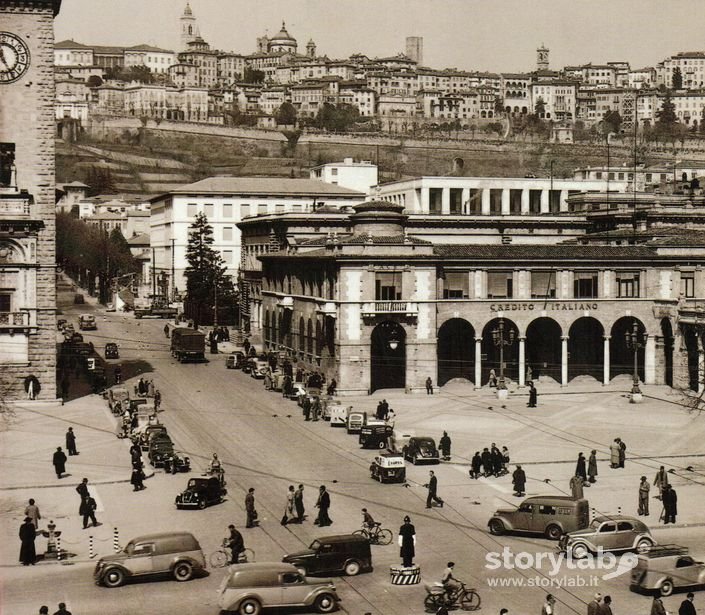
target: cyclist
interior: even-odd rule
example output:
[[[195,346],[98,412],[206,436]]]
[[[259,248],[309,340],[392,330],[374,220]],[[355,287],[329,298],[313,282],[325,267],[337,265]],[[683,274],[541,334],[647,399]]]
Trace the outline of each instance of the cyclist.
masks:
[[[450,602],[454,601],[458,590],[461,588],[461,584],[453,575],[453,569],[456,563],[452,562],[448,562],[447,567],[442,576],[441,582],[445,589],[448,600]]]
[[[241,533],[237,530],[233,524],[228,525],[229,535],[225,538],[224,543],[231,551],[231,564],[237,564],[239,561],[239,554],[245,550],[244,541]]]
[[[363,528],[371,532],[379,525],[373,518],[366,508],[362,508],[361,511],[363,515],[363,523],[362,521]]]

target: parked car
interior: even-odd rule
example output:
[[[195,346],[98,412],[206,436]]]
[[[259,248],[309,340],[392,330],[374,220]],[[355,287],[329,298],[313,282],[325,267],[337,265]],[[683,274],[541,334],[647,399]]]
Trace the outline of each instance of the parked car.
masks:
[[[307,394],[305,386],[299,382],[293,382],[291,392],[288,397],[297,401]]]
[[[79,293],[75,293],[74,296],[74,304],[85,304],[85,299],[83,294]]]
[[[123,550],[117,553],[103,557],[97,562],[93,575],[96,583],[111,588],[118,587],[133,577],[164,574],[170,575],[177,581],[187,581],[206,567],[204,556],[199,543],[192,534],[185,532],[169,532],[141,536],[129,541]]]
[[[133,437],[137,439],[143,451],[148,451],[151,439],[159,435],[168,436],[167,429],[165,425],[158,423],[150,423],[141,428],[136,429],[133,433]]]
[[[526,499],[516,508],[498,509],[487,523],[491,534],[497,535],[512,532],[544,534],[549,539],[558,540],[562,534],[585,528],[589,526],[589,502],[585,499],[574,499],[569,496],[534,496]]]
[[[190,478],[184,491],[176,496],[175,501],[177,509],[190,508],[196,508],[203,509],[213,504],[221,503],[227,493],[227,489],[221,485],[220,479],[213,476],[208,478],[204,477],[194,478]]]
[[[107,396],[108,406],[113,413],[118,413],[125,410],[121,405],[130,398],[129,391],[125,386],[120,385],[116,385],[107,390]]]
[[[155,468],[164,466],[164,461],[166,457],[174,455],[174,447],[171,438],[165,433],[159,433],[150,437],[147,455],[150,463]]]
[[[415,437],[415,431],[409,430],[394,429],[389,439],[388,445],[391,452],[401,453],[407,445],[411,437]]]
[[[231,565],[220,587],[219,607],[224,611],[248,614],[257,614],[262,608],[283,607],[312,607],[320,613],[330,613],[337,609],[339,599],[333,582],[329,579],[316,580],[305,577],[292,564],[263,562]]]
[[[118,345],[113,342],[108,342],[105,346],[105,359],[119,359],[119,352]]]
[[[382,453],[374,458],[370,468],[371,478],[378,480],[380,483],[389,482],[404,482],[406,478],[405,462],[402,455],[394,453]]]
[[[362,448],[374,448],[383,449],[387,448],[389,438],[391,435],[393,430],[391,426],[383,423],[381,424],[363,425],[361,428],[359,438],[359,442]]]
[[[330,414],[330,427],[347,426],[347,418],[349,413],[352,412],[352,406],[345,406],[340,402],[333,404],[329,402]]]
[[[352,411],[348,413],[346,421],[346,429],[348,434],[360,433],[364,419],[364,414],[365,413],[361,412]]]
[[[440,463],[439,453],[434,440],[432,438],[423,436],[414,436],[409,438],[407,443],[402,450],[402,454],[404,458],[409,460],[415,465],[421,462]]]
[[[225,364],[227,369],[242,369],[243,363],[245,362],[246,358],[243,352],[239,351],[235,351],[226,357],[226,361]]]
[[[283,558],[283,562],[293,564],[304,575],[325,573],[330,574],[344,573],[352,577],[362,572],[369,572],[373,571],[369,539],[356,535],[348,534],[322,537],[318,538],[311,543],[308,549],[287,555]]]
[[[628,516],[616,515],[611,517],[603,516],[595,517],[587,528],[573,531],[562,535],[559,542],[559,547],[572,555],[573,558],[580,559],[595,553],[600,549],[604,551],[625,551],[632,550],[641,553],[648,551],[656,542],[646,525],[641,520]]]
[[[705,586],[705,563],[696,560],[690,555],[687,547],[671,544],[652,546],[648,552],[638,555],[637,565],[631,570],[631,578],[630,589],[634,590],[659,591],[662,596],[670,596],[676,588],[690,588],[698,586]]]
[[[67,319],[63,318],[59,318],[58,320],[57,318],[57,328],[60,332],[63,328],[67,323]]]
[[[94,315],[89,314],[80,314],[79,317],[79,330],[97,330],[97,326]]]
[[[251,377],[258,379],[264,379],[265,374],[268,368],[269,370],[269,365],[266,359],[260,358],[249,358],[250,368],[249,372]]]

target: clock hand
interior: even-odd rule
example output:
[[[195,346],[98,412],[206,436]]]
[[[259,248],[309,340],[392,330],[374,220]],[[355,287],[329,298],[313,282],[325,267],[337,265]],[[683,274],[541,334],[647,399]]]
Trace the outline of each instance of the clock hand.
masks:
[[[10,68],[9,64],[6,59],[5,56],[4,50],[2,46],[0,46],[0,62],[9,70]]]

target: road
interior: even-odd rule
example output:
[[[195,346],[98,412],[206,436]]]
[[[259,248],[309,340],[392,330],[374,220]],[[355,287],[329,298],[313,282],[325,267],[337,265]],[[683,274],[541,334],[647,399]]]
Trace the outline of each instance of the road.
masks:
[[[539,586],[497,590],[487,584],[498,577],[524,583],[527,577],[539,579],[538,583],[551,582],[550,565],[535,569],[493,571],[486,568],[485,555],[508,546],[515,552],[550,553],[555,545],[539,537],[493,537],[485,530],[490,509],[514,502],[509,478],[470,482],[464,465],[444,464],[435,468],[446,507],[426,510],[425,501],[429,467],[407,467],[409,486],[379,484],[369,479],[368,466],[375,452],[359,450],[356,437],[323,421],[305,423],[298,406],[239,371],[224,369],[224,356],[213,356],[204,364],[177,364],[170,356],[161,321],[97,311],[98,331],[84,333],[101,350],[106,341],[119,341],[122,362],[143,370],[162,392],[164,411],[161,416],[179,450],[191,457],[195,476],[204,468],[212,452],[217,452],[225,466],[229,492],[226,502],[202,511],[176,511],[172,499],[185,485],[188,477],[157,472],[144,492],[133,493],[128,483],[101,485],[98,492],[102,505],[101,520],[106,528],[98,545],[99,552],[110,553],[109,528],[118,527],[123,545],[131,536],[172,529],[193,531],[207,554],[217,549],[229,523],[242,527],[246,545],[255,551],[257,561],[279,561],[284,554],[305,547],[318,535],[352,532],[360,526],[360,508],[367,507],[378,521],[396,532],[405,514],[410,514],[417,531],[417,558],[425,583],[439,578],[448,559],[456,562],[456,576],[477,587],[483,599],[482,612],[498,612],[503,606],[513,613],[538,612],[547,590],[558,598],[557,614],[583,613],[593,593],[611,594],[616,613],[646,613],[651,599],[628,591],[628,574],[589,587],[589,578],[604,571],[568,570],[564,564],[558,576],[571,586],[546,589]],[[37,604],[58,602],[62,595],[75,615],[100,614],[188,612],[196,615],[217,613],[216,591],[224,572],[216,570],[203,578],[180,584],[170,580],[133,584],[110,590],[92,584],[92,562],[83,561],[68,565],[45,565],[23,571],[4,586],[3,607],[6,613],[33,612]],[[387,547],[373,546],[374,573],[351,578],[340,577],[335,581],[342,599],[342,612],[356,614],[410,615],[423,612],[424,586],[398,587],[390,585],[388,567],[400,563],[396,541]],[[309,521],[301,525],[280,526],[288,485],[304,483]],[[705,533],[702,528],[658,530],[659,542],[687,542],[695,552],[705,553]],[[333,526],[324,532],[312,524],[316,494],[321,483],[331,492]],[[245,530],[244,495],[249,487],[254,487],[261,527]],[[667,606],[669,612],[678,608],[675,596]],[[72,320],[79,310],[72,308],[66,311]],[[123,368],[123,375],[131,376],[130,368]]]

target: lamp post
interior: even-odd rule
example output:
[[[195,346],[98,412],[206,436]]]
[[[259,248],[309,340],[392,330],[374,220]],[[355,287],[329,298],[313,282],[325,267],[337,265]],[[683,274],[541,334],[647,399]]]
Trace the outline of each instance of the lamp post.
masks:
[[[638,351],[646,347],[648,334],[640,332],[636,319],[633,323],[632,328],[625,331],[625,343],[628,350],[632,350],[634,358],[633,377],[633,384],[631,392],[632,396],[632,401],[636,401],[641,399],[641,391],[639,386],[638,363]],[[639,396],[636,400],[633,396]]]
[[[512,346],[515,340],[515,331],[513,328],[509,328],[508,335],[508,339],[505,339],[505,330],[503,317],[498,320],[498,326],[492,330],[492,340],[494,345],[500,349],[500,374],[497,387],[498,395],[500,390],[506,390],[506,388],[504,373],[504,350],[505,346]]]

